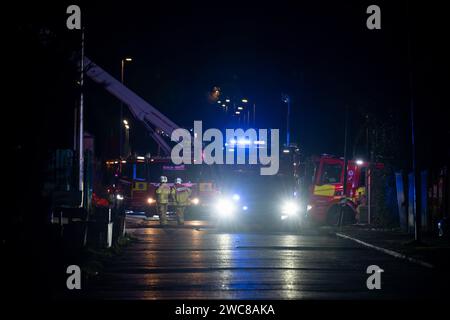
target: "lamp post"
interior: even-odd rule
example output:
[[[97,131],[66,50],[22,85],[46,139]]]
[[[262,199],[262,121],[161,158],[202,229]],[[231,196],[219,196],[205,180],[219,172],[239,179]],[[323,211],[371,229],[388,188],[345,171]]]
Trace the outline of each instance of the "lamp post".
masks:
[[[422,224],[421,195],[422,197],[419,171],[417,164],[416,145],[416,137],[417,137],[415,121],[414,80],[414,65],[412,47],[412,32],[409,27],[407,30],[407,51],[409,74],[410,107],[411,143],[411,153],[413,180],[414,185],[413,190],[413,200],[414,224],[414,242],[419,245],[422,241]],[[406,1],[406,15],[407,21],[411,24],[409,1]]]
[[[129,133],[130,127],[128,121],[124,119],[123,122],[125,129],[125,137],[124,152],[127,157],[130,155],[129,144]]]
[[[78,176],[79,190],[81,193],[81,202],[80,207],[84,207],[84,153],[83,155],[84,147],[83,143],[84,135],[84,74],[84,43],[85,45],[84,36],[84,27],[81,34],[81,46],[80,69],[80,101],[78,119],[79,122],[78,127],[78,164],[79,174]]]
[[[282,94],[282,101],[286,103],[287,105],[287,109],[286,128],[286,146],[289,146],[290,144],[290,98],[288,95],[284,94]]]
[[[246,106],[247,116],[247,126],[250,127],[250,114],[247,106],[249,101],[248,100],[247,98],[243,98],[242,100],[241,98],[242,103]],[[244,125],[245,123],[245,111],[244,113]]]
[[[123,151],[123,142],[122,125],[126,120],[123,119],[123,102],[121,102],[120,109],[120,118],[119,137],[119,157],[122,157]],[[121,83],[124,84],[124,72],[125,64],[132,61],[132,57],[126,57],[121,60]],[[128,126],[128,124],[125,125]]]

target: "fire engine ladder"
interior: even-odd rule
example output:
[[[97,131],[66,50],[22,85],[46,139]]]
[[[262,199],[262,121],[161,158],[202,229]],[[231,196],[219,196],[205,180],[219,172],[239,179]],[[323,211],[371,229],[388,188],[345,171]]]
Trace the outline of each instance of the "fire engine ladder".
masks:
[[[159,146],[165,155],[169,157],[171,150],[169,144],[165,141],[164,137],[170,137],[172,132],[179,127],[162,113],[124,85],[88,58],[84,57],[85,69],[85,74],[94,81],[102,86],[106,90],[125,104],[127,105],[134,117],[143,122],[146,127],[149,131],[152,137]]]

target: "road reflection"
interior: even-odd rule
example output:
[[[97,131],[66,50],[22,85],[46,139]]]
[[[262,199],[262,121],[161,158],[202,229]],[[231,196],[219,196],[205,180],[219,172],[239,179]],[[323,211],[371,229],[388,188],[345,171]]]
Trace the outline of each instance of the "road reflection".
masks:
[[[316,279],[318,273],[310,267],[323,269],[323,265],[313,265],[325,259],[332,262],[335,253],[316,249],[329,242],[328,238],[310,237],[295,234],[235,233],[219,232],[218,230],[194,228],[190,225],[185,227],[172,226],[164,229],[157,226],[135,229],[135,235],[140,241],[128,250],[121,267],[117,274],[117,283],[126,283],[127,288],[138,298],[153,299],[168,299],[187,298],[200,299],[217,298],[232,299],[238,297],[242,299],[256,299],[270,297],[276,299],[296,299],[310,295],[311,288],[316,291],[315,286],[311,287],[311,279]],[[329,277],[329,272],[322,273],[321,277]]]

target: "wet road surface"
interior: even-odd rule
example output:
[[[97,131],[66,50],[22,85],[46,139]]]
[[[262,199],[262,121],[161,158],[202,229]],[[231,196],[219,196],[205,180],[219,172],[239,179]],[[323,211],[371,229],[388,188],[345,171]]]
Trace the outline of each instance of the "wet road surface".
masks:
[[[127,248],[123,254],[115,258],[91,288],[88,298],[103,299],[357,299],[430,298],[437,293],[433,283],[437,279],[432,270],[406,262],[361,246],[349,240],[341,239],[328,232],[313,230],[298,234],[283,232],[225,232],[209,227],[200,221],[189,221],[185,227],[173,226],[163,229],[154,221],[130,218],[127,231],[138,240]],[[377,265],[383,270],[380,290],[368,290],[366,284],[367,277],[366,268],[371,265]]]

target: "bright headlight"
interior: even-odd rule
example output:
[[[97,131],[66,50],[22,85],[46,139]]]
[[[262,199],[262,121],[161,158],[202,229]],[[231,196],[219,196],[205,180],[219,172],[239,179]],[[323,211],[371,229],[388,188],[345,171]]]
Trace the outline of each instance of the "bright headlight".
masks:
[[[299,210],[299,206],[294,202],[292,201],[291,201],[284,203],[284,204],[282,208],[282,214],[288,215],[288,216],[297,214]]]
[[[193,198],[191,201],[192,204],[197,205],[198,205],[200,201],[199,198]]]
[[[311,205],[307,205],[307,211],[309,211],[313,208],[312,207]]]
[[[147,200],[148,205],[149,204],[152,204],[156,201],[152,198],[150,196]]]
[[[230,200],[226,199],[219,199],[216,205],[216,210],[221,216],[225,216],[225,217],[233,215],[234,211],[235,211],[235,207],[234,203]]]

